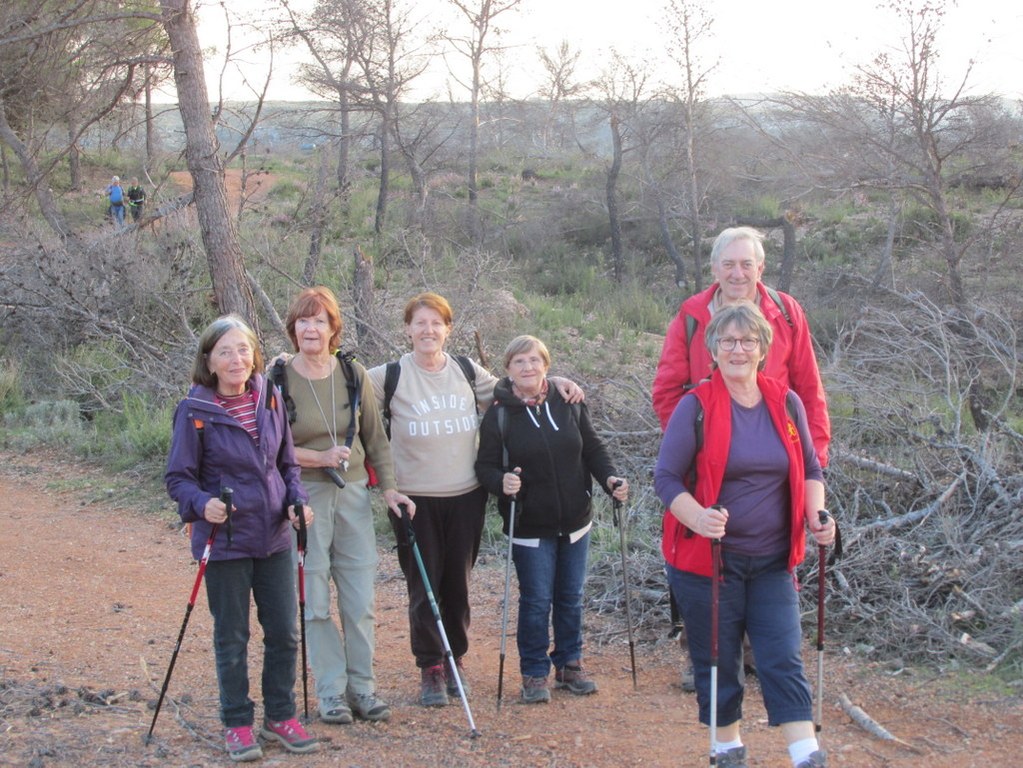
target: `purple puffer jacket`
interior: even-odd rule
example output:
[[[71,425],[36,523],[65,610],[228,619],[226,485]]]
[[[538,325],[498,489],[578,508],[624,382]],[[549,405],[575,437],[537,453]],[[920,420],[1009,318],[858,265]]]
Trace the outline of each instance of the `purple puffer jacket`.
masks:
[[[202,515],[208,499],[219,495],[222,487],[233,489],[232,542],[228,547],[226,524],[219,527],[211,553],[211,561],[251,557],[262,558],[292,547],[286,507],[298,500],[306,504],[308,495],[300,481],[300,468],[295,459],[291,433],[279,392],[275,390],[268,406],[265,389],[269,384],[263,375],[256,374],[248,383],[257,394],[256,421],[260,440],[258,446],[242,425],[215,402],[215,391],[196,384],[176,408],[165,480],[169,496],[177,502],[181,519],[191,525],[191,549],[194,558],[200,559],[212,526]]]

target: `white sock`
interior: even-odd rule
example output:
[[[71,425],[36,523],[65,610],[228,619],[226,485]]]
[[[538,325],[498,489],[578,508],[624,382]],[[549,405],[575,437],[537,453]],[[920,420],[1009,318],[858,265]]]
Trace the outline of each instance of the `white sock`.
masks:
[[[794,767],[797,766],[819,748],[816,738],[810,738],[802,739],[794,742],[788,745],[788,751]]]
[[[715,747],[715,754],[723,754],[732,749],[738,748],[744,746],[740,738],[733,741],[725,742],[717,741]]]

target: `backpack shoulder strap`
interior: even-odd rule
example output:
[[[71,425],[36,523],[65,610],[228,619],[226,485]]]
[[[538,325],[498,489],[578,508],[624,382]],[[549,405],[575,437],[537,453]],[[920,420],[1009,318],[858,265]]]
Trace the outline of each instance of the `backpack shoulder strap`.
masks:
[[[505,439],[507,416],[507,409],[499,403],[494,403],[497,410],[497,417],[498,429],[502,447],[503,457],[503,465],[506,471],[510,471],[508,451]]]
[[[696,332],[698,325],[697,319],[693,315],[686,314],[685,317],[686,343],[687,341],[687,348]]]
[[[472,362],[466,355],[454,355],[455,359],[458,363],[469,385],[473,392],[473,398],[477,416],[479,416],[479,404],[475,395],[476,371]]]
[[[768,295],[780,310],[787,324],[790,328],[794,326],[793,322],[786,306],[777,290],[771,287],[765,285],[764,287]]]
[[[273,385],[280,389],[287,413],[289,424],[293,424],[297,416],[296,407],[289,393],[286,366],[283,360],[277,359],[268,371],[267,376],[270,385],[267,389],[267,407],[273,409]]]
[[[401,373],[400,361],[392,361],[386,364],[385,375],[382,417],[388,440],[391,436],[391,415],[390,404],[396,389],[397,384]]]
[[[351,416],[345,439],[345,445],[350,448],[354,442],[361,397],[361,381],[353,363],[356,355],[351,351],[343,353],[338,349],[336,356],[343,373],[348,391]]]

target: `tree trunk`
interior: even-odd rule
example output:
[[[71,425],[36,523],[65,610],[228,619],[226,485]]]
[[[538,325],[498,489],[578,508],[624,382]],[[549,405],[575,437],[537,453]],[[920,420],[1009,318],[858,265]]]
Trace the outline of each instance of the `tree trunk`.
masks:
[[[303,271],[302,280],[304,285],[312,286],[321,260],[323,233],[327,223],[328,198],[327,185],[330,168],[328,147],[324,147],[320,152],[320,161],[317,181],[310,210],[310,223],[311,227],[309,248]]]
[[[379,137],[380,143],[380,171],[374,225],[374,232],[378,240],[384,232],[388,202],[390,166],[390,138],[389,117],[386,113],[381,124]]]
[[[146,162],[145,166],[147,173],[151,169],[155,152],[155,128],[153,111],[152,106],[152,76],[150,68],[147,63],[145,70],[145,85],[144,89],[145,109],[145,134]]]
[[[667,209],[659,189],[657,194],[658,221],[662,242],[669,257],[675,267],[675,283],[678,288],[687,289],[688,285],[685,262],[675,246],[671,234]]]
[[[356,319],[356,333],[359,350],[366,359],[370,359],[370,354],[376,347],[369,330],[373,325],[374,294],[373,290],[374,276],[373,261],[365,256],[360,247],[356,246],[354,252],[353,307]]]
[[[74,120],[71,120],[68,125],[68,143],[69,183],[72,190],[78,191],[82,187],[81,168],[81,154],[77,144],[77,140],[79,129]]]
[[[160,0],[164,25],[173,51],[174,73],[180,112],[186,136],[186,161],[192,177],[194,197],[200,229],[218,308],[223,313],[234,312],[247,319],[258,333],[257,316],[252,292],[247,281],[235,221],[229,211],[226,191],[224,162],[214,132],[204,75],[201,52],[194,20],[187,0]]]
[[[620,283],[623,275],[623,263],[621,225],[616,198],[616,186],[622,163],[622,139],[619,121],[617,115],[612,115],[610,122],[613,144],[613,159],[607,175],[606,190],[606,197],[608,210],[611,240],[611,257],[614,280]]]

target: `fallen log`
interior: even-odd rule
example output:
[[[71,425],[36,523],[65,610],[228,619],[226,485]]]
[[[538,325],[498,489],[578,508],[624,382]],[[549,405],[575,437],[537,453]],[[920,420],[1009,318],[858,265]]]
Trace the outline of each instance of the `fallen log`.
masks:
[[[862,709],[851,702],[845,693],[839,695],[840,704],[844,712],[859,726],[869,734],[883,740],[892,741],[918,754],[923,754],[920,749],[897,737],[874,720]]]

